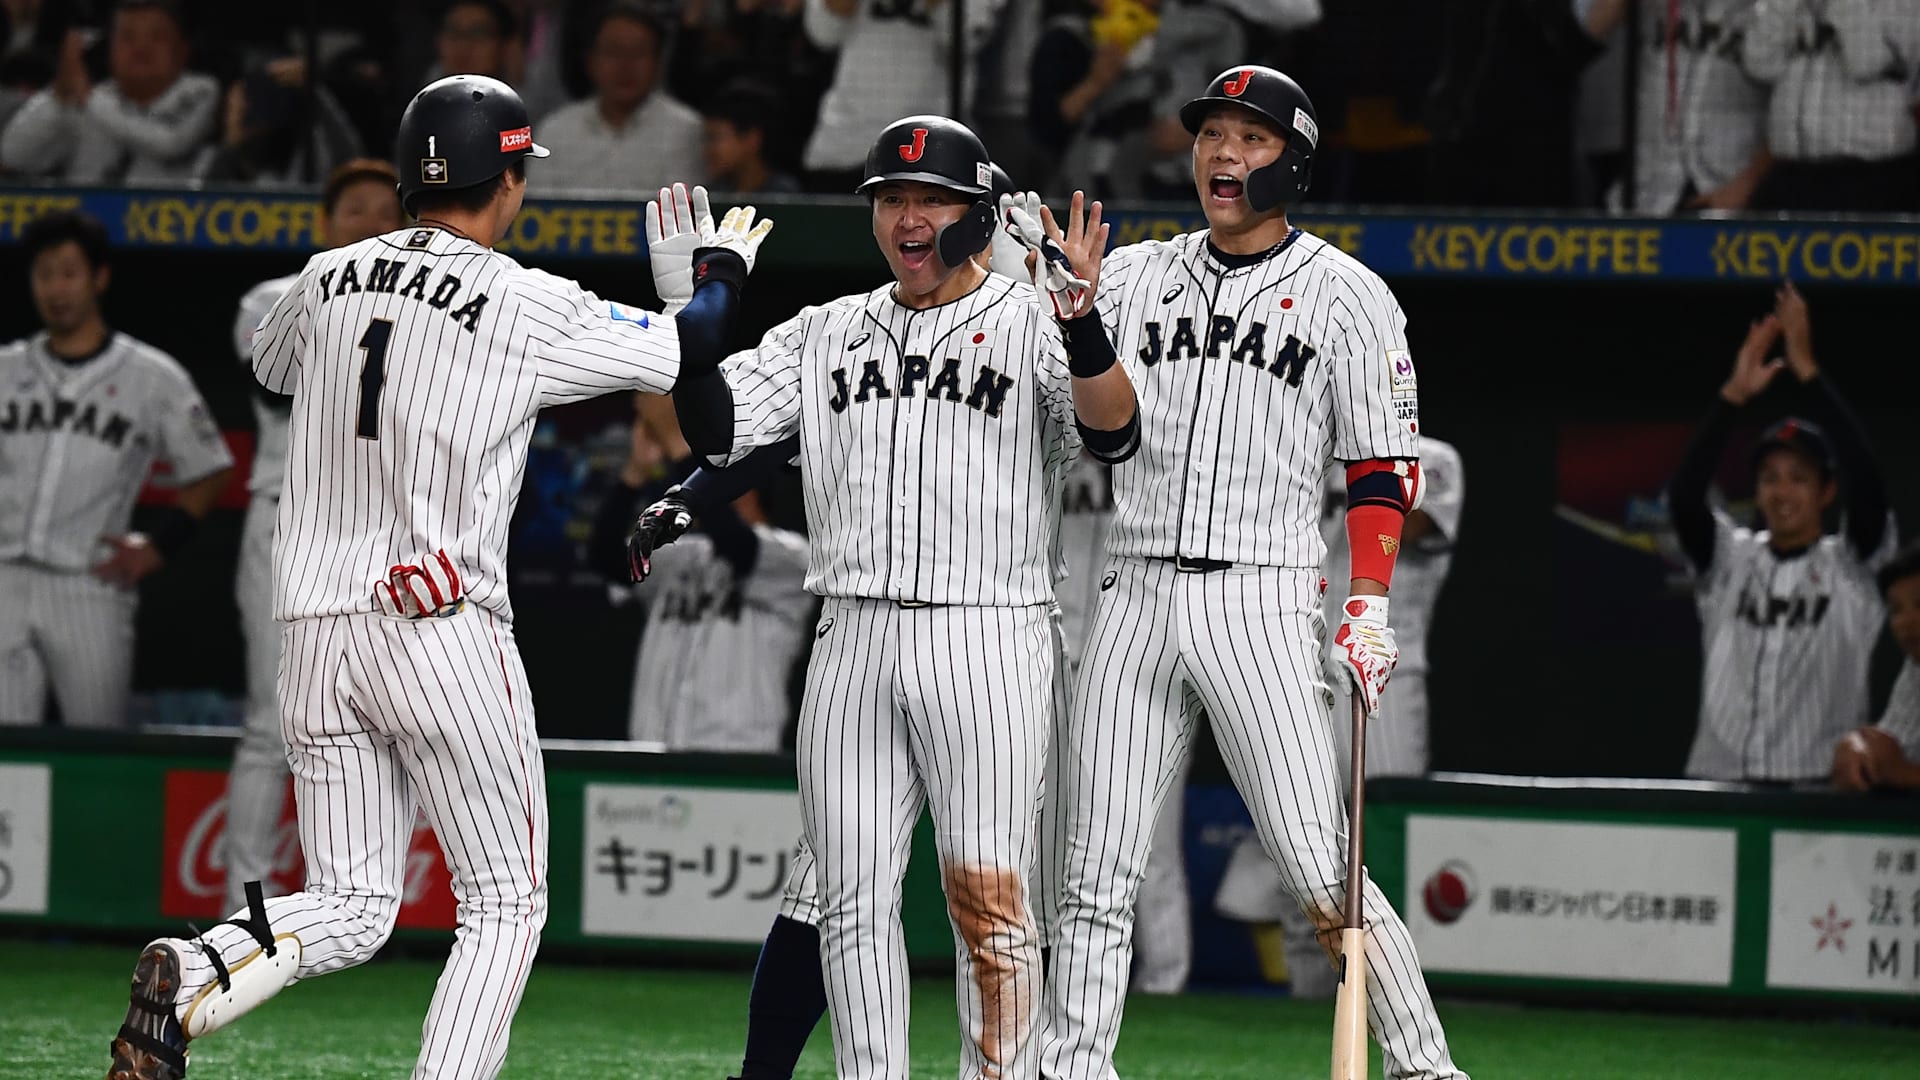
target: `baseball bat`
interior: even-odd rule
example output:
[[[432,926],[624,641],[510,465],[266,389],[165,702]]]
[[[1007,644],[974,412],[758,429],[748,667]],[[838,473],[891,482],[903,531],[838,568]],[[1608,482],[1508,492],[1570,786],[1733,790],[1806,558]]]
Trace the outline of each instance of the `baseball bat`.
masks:
[[[1348,867],[1339,960],[1340,974],[1335,1007],[1332,1052],[1332,1080],[1366,1080],[1368,1073],[1368,1040],[1363,892],[1366,876],[1362,860],[1363,840],[1365,710],[1357,687],[1351,695],[1352,735],[1349,820]]]

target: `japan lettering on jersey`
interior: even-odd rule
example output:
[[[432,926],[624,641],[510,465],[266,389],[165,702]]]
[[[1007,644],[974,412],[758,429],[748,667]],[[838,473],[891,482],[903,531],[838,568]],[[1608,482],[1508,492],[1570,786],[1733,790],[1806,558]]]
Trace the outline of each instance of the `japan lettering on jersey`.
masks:
[[[1687,767],[1688,776],[1706,779],[1800,780],[1827,775],[1835,742],[1846,732],[1869,722],[1869,661],[1885,620],[1884,601],[1873,576],[1896,549],[1895,529],[1891,513],[1880,548],[1863,560],[1843,535],[1827,534],[1806,551],[1782,558],[1768,545],[1768,533],[1742,527],[1716,508],[1712,563],[1699,575],[1695,598],[1704,637],[1701,719]]]
[[[1111,555],[1209,558],[1249,564],[1319,568],[1324,552],[1319,530],[1323,472],[1330,459],[1411,458],[1418,454],[1417,387],[1401,309],[1377,274],[1320,238],[1295,230],[1277,251],[1252,266],[1231,270],[1209,254],[1205,231],[1118,248],[1105,259],[1100,282],[1100,309],[1138,395],[1144,445],[1126,467],[1114,470],[1115,513],[1107,547]]]
[[[156,459],[169,465],[171,482],[184,486],[232,465],[231,453],[186,370],[170,356],[123,333],[113,333],[99,355],[80,363],[69,363],[52,356],[43,333],[0,347],[0,560],[23,559],[61,570],[83,571],[103,559],[102,537],[126,532],[135,503]]]
[[[721,366],[735,400],[735,430],[728,465],[759,447],[799,433],[811,549],[807,588],[818,595],[974,605],[1024,605],[1051,602],[1056,573],[1060,481],[1079,446],[1065,353],[1056,322],[1040,315],[1031,285],[996,276],[960,300],[922,311],[904,307],[892,298],[892,285],[808,309],[769,332],[755,349],[737,354]]]
[[[803,588],[808,542],[792,531],[761,525],[752,527],[758,543],[750,570],[742,580],[705,534],[695,533],[653,553],[651,576],[639,595],[649,607],[635,672],[629,736],[633,739],[658,742],[675,751],[776,752],[792,710],[788,686],[793,664],[809,638],[815,599]]]
[[[284,474],[287,449],[288,418],[284,408],[261,400],[256,392],[252,405],[257,430],[255,449],[248,479],[249,494],[271,498],[278,498]],[[268,280],[257,285],[242,298],[234,329],[236,351],[243,364],[251,368],[253,339],[259,327],[280,297],[292,286],[300,275],[294,274]]]
[[[316,255],[272,310],[254,339],[254,375],[270,392],[293,395],[286,480],[275,533],[275,618],[283,620],[379,610],[373,588],[392,568],[444,552],[470,601],[510,619],[504,564],[508,527],[521,484],[532,427],[539,409],[625,389],[666,393],[680,370],[677,328],[672,320],[604,300],[559,277],[518,266],[512,259],[445,230],[424,227],[402,230]]]

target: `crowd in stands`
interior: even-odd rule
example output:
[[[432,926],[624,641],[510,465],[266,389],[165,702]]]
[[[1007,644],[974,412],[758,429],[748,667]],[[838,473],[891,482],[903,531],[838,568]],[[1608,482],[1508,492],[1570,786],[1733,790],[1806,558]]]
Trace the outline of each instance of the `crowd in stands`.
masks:
[[[1324,133],[1314,195],[1327,202],[1520,208],[1601,208],[1657,214],[1720,210],[1906,211],[1920,205],[1920,4],[1912,0],[1369,0],[676,0],[435,0],[279,5],[223,0],[9,0],[0,1],[0,177],[14,181],[151,185],[199,182],[314,185],[344,159],[386,156],[399,110],[417,87],[447,72],[498,76],[522,91],[542,140],[566,163],[532,174],[536,196],[641,196],[688,176],[729,192],[851,192],[872,131],[910,112],[962,113],[1021,184],[1052,194],[1083,188],[1106,198],[1186,198],[1186,137],[1174,110],[1216,71],[1237,62],[1266,62],[1295,74],[1315,99]]]

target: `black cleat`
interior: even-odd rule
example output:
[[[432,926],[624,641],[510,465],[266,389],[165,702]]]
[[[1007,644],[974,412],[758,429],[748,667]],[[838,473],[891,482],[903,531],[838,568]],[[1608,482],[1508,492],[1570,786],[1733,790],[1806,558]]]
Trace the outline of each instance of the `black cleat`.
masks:
[[[187,1039],[175,1015],[174,1003],[181,981],[181,961],[173,945],[158,940],[144,949],[131,980],[130,1005],[126,1018],[111,1046],[112,1063],[106,1080],[180,1080],[185,1076],[187,1063]]]

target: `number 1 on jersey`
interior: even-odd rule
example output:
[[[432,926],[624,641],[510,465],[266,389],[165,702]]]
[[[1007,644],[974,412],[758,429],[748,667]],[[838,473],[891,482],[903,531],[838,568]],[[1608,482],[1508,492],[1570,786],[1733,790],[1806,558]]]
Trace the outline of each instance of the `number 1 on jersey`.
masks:
[[[356,433],[359,438],[378,439],[379,401],[384,381],[384,368],[389,341],[394,324],[390,319],[372,319],[357,344],[367,354],[360,377],[360,393]]]

